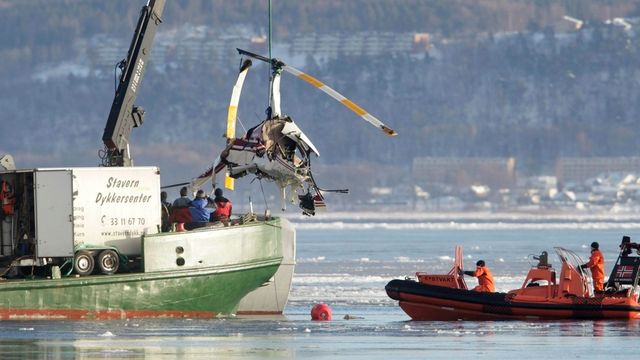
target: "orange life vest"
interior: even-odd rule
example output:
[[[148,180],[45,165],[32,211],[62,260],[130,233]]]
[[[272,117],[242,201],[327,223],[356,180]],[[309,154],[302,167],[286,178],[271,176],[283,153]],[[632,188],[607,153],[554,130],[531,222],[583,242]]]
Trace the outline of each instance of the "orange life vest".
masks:
[[[231,215],[232,207],[231,202],[229,201],[224,202],[218,201],[216,201],[216,210],[213,216],[217,219],[229,219]]]
[[[591,271],[594,284],[594,289],[598,291],[603,291],[604,287],[604,257],[601,251],[597,249],[591,251],[591,255],[589,261],[586,265]]]
[[[0,202],[4,215],[14,215],[14,207],[16,200],[12,189],[10,184],[6,181],[2,181],[0,187]]]
[[[475,271],[473,276],[478,278],[479,285],[473,289],[477,291],[488,292],[495,292],[494,280],[491,271],[486,266],[484,267],[478,266]]]

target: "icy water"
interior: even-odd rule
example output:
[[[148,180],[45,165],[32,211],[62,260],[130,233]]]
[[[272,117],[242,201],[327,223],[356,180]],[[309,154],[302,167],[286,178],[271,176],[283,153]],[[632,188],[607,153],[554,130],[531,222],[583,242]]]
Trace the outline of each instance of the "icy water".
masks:
[[[518,287],[533,262],[529,256],[548,250],[552,264],[557,264],[552,247],[562,246],[587,259],[591,241],[599,241],[607,261],[607,275],[617,255],[617,247],[623,235],[630,235],[635,242],[640,241],[640,223],[631,220],[617,221],[598,220],[580,221],[466,221],[459,222],[446,221],[424,222],[299,222],[298,227],[298,262],[291,296],[284,317],[248,318],[106,321],[4,321],[0,322],[0,359],[93,359],[110,358],[133,359],[206,359],[213,358],[246,359],[282,358],[319,359],[384,359],[407,358],[425,359],[462,358],[503,359],[520,357],[533,358],[635,358],[638,353],[640,321],[515,321],[493,322],[412,322],[384,292],[384,286],[389,280],[413,275],[416,271],[445,272],[451,269],[455,245],[463,245],[466,267],[471,269],[478,259],[484,259],[493,271],[498,290],[504,291]],[[309,310],[315,303],[328,303],[334,312],[331,322],[310,322]]]

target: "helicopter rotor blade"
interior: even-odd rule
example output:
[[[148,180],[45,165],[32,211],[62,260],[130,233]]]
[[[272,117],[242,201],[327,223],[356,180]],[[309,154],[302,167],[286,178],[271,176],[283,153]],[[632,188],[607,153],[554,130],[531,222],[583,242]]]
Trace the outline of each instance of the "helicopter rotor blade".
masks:
[[[272,116],[277,117],[281,115],[281,99],[280,88],[281,76],[280,71],[274,71],[272,75],[272,79],[271,84],[272,87],[271,92]]]
[[[236,83],[233,88],[230,103],[228,109],[227,127],[226,136],[227,140],[231,140],[235,138],[235,134],[237,115],[237,110],[244,81],[246,77],[248,71],[252,64],[251,60],[247,59],[243,63],[240,69]]]
[[[249,69],[252,64],[251,60],[247,59],[243,63],[240,69],[236,83],[233,88],[230,102],[228,112],[226,135],[227,141],[234,141],[236,131],[237,111],[243,84]],[[227,173],[224,180],[225,188],[230,190],[234,190],[234,179]]]
[[[241,49],[237,48],[238,54],[246,56],[251,57],[264,62],[271,64],[272,70],[271,93],[272,115],[277,117],[277,116],[281,115],[280,86],[280,78],[282,66],[285,64],[276,59],[270,59],[261,55],[257,54]]]
[[[301,71],[288,65],[283,64],[282,69],[287,72],[306,82],[322,91],[362,118],[366,121],[379,128],[386,134],[390,136],[396,136],[397,132],[386,125],[355,103],[319,80]]]
[[[240,55],[244,55],[247,56],[272,64],[276,63],[278,61],[275,59],[270,59],[267,57],[257,54],[241,49],[237,48],[236,49]]]
[[[389,127],[355,103],[338,92],[317,79],[295,68],[285,64],[281,61],[277,59],[272,59],[241,49],[237,49],[238,53],[269,63],[275,69],[281,69],[291,74],[317,88],[336,100],[366,121],[379,128],[386,134],[390,136],[396,136],[397,132]]]

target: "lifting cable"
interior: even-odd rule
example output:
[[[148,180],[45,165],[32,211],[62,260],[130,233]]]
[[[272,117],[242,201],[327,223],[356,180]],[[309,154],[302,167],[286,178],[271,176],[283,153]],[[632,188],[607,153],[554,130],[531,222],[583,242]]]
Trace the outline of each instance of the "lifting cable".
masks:
[[[265,209],[268,210],[269,210],[268,204],[267,203],[266,196],[264,192],[263,186],[261,178],[258,178],[260,185],[261,190],[263,197],[263,198],[265,205]]]

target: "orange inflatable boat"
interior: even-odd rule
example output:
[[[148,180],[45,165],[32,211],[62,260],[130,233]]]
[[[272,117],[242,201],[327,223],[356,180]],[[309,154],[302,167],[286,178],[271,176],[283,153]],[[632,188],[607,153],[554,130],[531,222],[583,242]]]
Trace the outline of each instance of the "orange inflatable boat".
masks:
[[[548,261],[546,252],[533,258],[539,263],[530,269],[521,287],[507,292],[477,292],[468,289],[463,278],[459,273],[462,268],[462,249],[456,246],[456,258],[453,269],[447,274],[436,274],[416,273],[418,279],[392,280],[385,287],[388,296],[399,301],[399,306],[414,320],[498,320],[521,319],[640,319],[640,309],[637,290],[640,264],[640,256],[632,255],[630,250],[635,249],[640,255],[640,245],[629,242],[626,236],[621,246],[621,250],[604,292],[593,294],[589,282],[590,276],[579,266],[583,262],[574,252],[561,248],[554,248],[559,260],[559,274]]]

